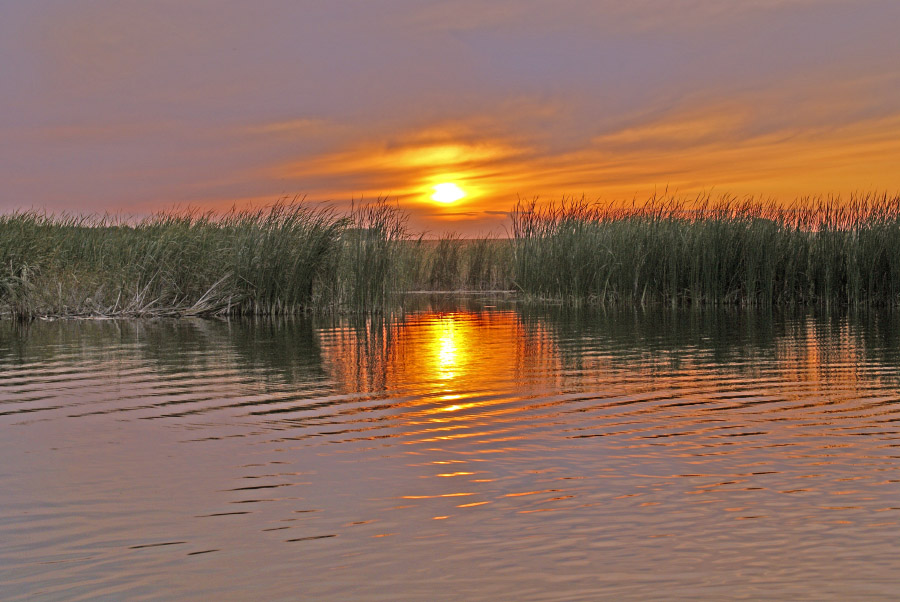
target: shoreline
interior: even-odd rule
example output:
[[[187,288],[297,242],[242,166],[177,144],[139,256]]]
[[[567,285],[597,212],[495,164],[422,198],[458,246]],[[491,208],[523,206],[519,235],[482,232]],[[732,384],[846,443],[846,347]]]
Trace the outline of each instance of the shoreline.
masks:
[[[438,240],[422,240],[406,230],[407,214],[384,201],[354,208],[348,216],[302,204],[278,204],[267,209],[216,214],[161,214],[130,225],[82,217],[59,217],[28,213],[0,216],[0,313],[21,320],[45,317],[165,317],[366,313],[392,312],[402,296],[516,294],[521,301],[581,306],[735,306],[739,307],[900,306],[900,197],[868,195],[845,205],[830,199],[799,208],[725,199],[690,205],[671,200],[624,208],[577,202],[545,205],[518,203],[510,213],[512,238],[465,239],[453,234]]]

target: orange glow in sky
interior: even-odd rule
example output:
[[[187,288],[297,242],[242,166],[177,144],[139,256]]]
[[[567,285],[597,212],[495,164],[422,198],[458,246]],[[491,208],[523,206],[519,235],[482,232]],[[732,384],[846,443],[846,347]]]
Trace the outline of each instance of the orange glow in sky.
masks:
[[[900,78],[898,74],[900,2],[749,0],[745,2],[652,0],[630,3],[608,0],[472,1],[362,3],[349,13],[336,3],[273,0],[260,9],[235,0],[172,3],[162,10],[147,3],[71,0],[65,3],[8,2],[0,26],[0,95],[5,104],[0,116],[0,212],[34,208],[51,212],[143,214],[174,207],[225,209],[298,196],[344,209],[356,200],[389,197],[408,212],[413,231],[501,232],[517,199],[579,197],[610,202],[644,200],[661,191],[689,196],[704,192],[789,201],[805,196],[900,191]]]

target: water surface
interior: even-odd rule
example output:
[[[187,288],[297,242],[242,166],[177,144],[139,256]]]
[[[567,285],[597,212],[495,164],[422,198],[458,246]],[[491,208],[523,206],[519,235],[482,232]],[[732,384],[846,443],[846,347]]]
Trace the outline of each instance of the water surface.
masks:
[[[729,312],[569,312],[436,300],[431,306],[391,318],[264,321],[78,321],[0,325],[0,594],[2,600],[519,600],[662,599],[891,599],[900,591],[900,324],[893,314],[832,315]]]

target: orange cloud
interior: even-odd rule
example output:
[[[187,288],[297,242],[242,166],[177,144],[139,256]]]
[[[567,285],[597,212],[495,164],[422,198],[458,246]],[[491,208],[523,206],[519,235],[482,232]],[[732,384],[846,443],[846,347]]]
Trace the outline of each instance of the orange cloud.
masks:
[[[389,195],[414,214],[414,225],[427,226],[444,221],[464,230],[472,226],[498,225],[517,198],[539,196],[548,201],[570,195],[608,200],[643,199],[664,188],[688,195],[713,188],[723,193],[760,194],[789,201],[799,196],[850,193],[861,189],[900,190],[900,175],[893,166],[900,163],[900,115],[866,120],[840,127],[779,130],[756,135],[746,134],[751,128],[749,113],[729,104],[686,113],[678,112],[597,136],[580,149],[554,151],[513,136],[492,135],[481,138],[469,129],[439,128],[411,132],[387,144],[368,143],[303,161],[278,165],[273,172],[285,179],[313,184],[316,197],[347,198]],[[443,208],[429,201],[431,186],[440,181],[455,181],[469,193],[462,202]]]

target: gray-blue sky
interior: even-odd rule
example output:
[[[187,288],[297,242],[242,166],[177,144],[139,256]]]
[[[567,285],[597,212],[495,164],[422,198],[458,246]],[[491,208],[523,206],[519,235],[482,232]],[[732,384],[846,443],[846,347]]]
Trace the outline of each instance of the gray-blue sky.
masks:
[[[394,195],[413,213],[418,227],[476,229],[493,225],[518,196],[640,197],[665,186],[687,192],[706,189],[781,197],[872,189],[897,191],[900,179],[894,166],[900,159],[900,2],[867,0],[637,0],[631,2],[560,0],[329,1],[141,0],[0,0],[0,179],[0,210],[33,207],[52,210],[145,212],[176,205],[222,206],[303,194],[316,201]],[[452,209],[427,204],[430,185],[444,179],[458,180],[471,195]]]

